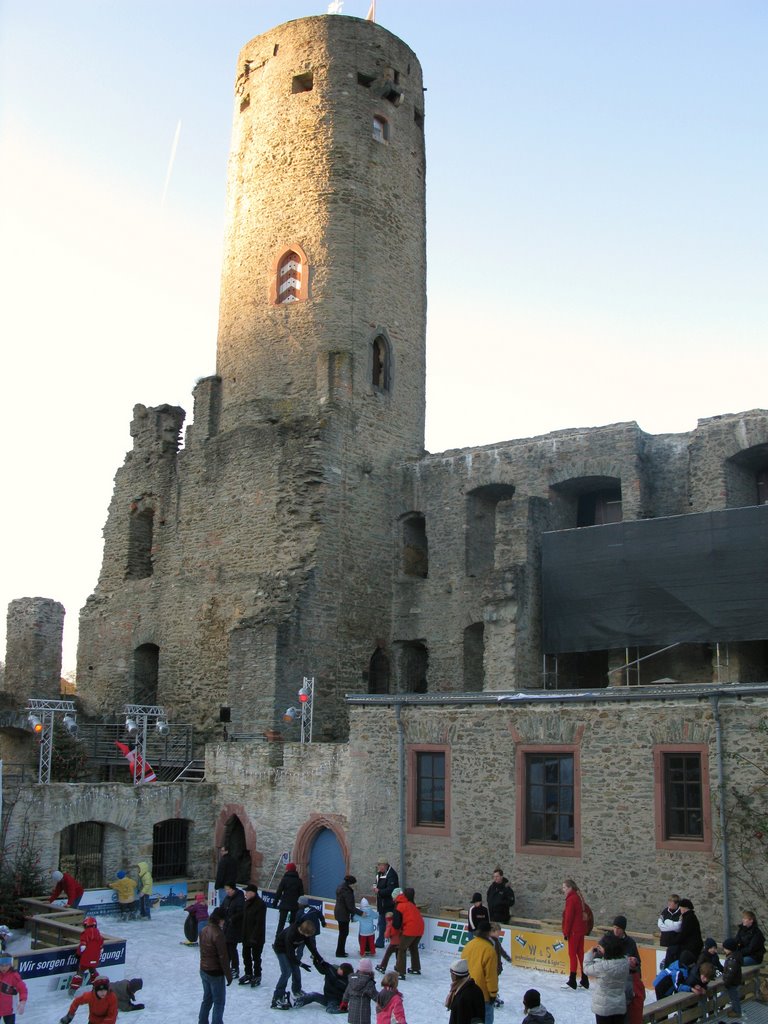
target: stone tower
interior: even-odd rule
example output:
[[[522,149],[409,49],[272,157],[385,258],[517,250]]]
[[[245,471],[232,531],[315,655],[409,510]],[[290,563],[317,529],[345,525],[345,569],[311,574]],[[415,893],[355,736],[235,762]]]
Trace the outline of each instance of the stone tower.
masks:
[[[6,693],[21,702],[30,698],[59,699],[61,690],[62,644],[65,609],[59,602],[49,598],[36,597],[18,599],[9,603],[7,613],[7,637],[4,688]]]
[[[78,676],[100,703],[151,697],[169,706],[177,717],[212,727],[221,705],[231,708],[234,731],[258,736],[282,726],[283,709],[294,702],[304,674],[316,676],[315,738],[344,738],[346,727],[343,693],[368,689],[370,673],[387,677],[391,633],[393,578],[398,566],[393,543],[397,465],[423,454],[425,363],[425,170],[421,66],[408,46],[376,24],[339,15],[292,21],[252,40],[241,52],[237,68],[216,376],[202,379],[196,387],[194,422],[178,452],[181,409],[135,407],[134,448],[119,471],[105,534],[105,555],[99,584],[82,613]]]

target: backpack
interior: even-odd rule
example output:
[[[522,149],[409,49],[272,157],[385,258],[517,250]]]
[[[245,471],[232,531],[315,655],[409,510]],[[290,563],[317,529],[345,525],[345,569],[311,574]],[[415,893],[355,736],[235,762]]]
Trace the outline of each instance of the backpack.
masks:
[[[726,958],[723,965],[723,982],[726,987],[734,987],[742,984],[742,965],[741,956],[737,953],[731,953]]]
[[[592,910],[585,900],[581,896],[582,912],[582,916],[585,928],[585,934],[590,934],[594,927],[594,916]]]

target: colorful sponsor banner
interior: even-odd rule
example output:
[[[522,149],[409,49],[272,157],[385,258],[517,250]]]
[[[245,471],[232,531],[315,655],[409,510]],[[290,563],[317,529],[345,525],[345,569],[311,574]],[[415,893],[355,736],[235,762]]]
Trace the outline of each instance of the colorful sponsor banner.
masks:
[[[22,978],[29,980],[63,974],[70,974],[76,971],[79,959],[75,946],[45,950],[32,951],[18,955],[17,969]],[[126,963],[126,940],[105,941],[99,965],[101,969],[117,966]]]
[[[102,915],[117,915],[120,911],[117,893],[110,888],[86,890],[84,894],[78,909],[85,914]],[[152,910],[183,907],[187,906],[187,881],[177,881],[172,883],[155,883],[151,894]],[[137,901],[139,897],[137,892]]]
[[[437,952],[450,955],[454,959],[460,956],[462,949],[472,937],[467,928],[466,922],[452,920],[448,918],[432,918],[424,917],[425,929],[424,938],[420,948],[430,952]],[[510,956],[510,933],[508,927],[504,925],[500,939],[503,948]]]

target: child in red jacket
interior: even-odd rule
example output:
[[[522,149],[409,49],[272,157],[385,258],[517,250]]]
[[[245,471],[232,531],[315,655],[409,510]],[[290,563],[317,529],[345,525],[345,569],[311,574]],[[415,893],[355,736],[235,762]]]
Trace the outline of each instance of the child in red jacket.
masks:
[[[97,974],[97,966],[100,961],[104,940],[97,926],[97,922],[94,917],[90,916],[85,918],[83,922],[84,928],[80,936],[78,947],[79,960],[78,971],[73,977],[70,983],[70,989],[73,991],[79,988],[88,974],[89,980],[93,981]]]
[[[401,935],[401,930],[394,927],[393,920],[393,912],[390,911],[385,914],[386,924],[384,936],[388,943],[388,945],[381,963],[376,966],[376,970],[381,973],[385,973],[390,957],[393,955],[397,956]]]
[[[87,1005],[89,1012],[89,1024],[116,1024],[118,1009],[118,1001],[115,993],[111,991],[109,979],[105,977],[100,977],[95,980],[91,991],[78,996],[73,1000],[67,1013],[60,1019],[60,1024],[70,1024],[80,1005]]]
[[[28,992],[27,987],[17,971],[13,969],[13,960],[11,956],[5,955],[0,955],[0,1014],[5,1024],[14,1024],[15,1019],[14,1006],[14,997],[18,995],[18,1006],[16,1011],[20,1015],[24,1014]]]

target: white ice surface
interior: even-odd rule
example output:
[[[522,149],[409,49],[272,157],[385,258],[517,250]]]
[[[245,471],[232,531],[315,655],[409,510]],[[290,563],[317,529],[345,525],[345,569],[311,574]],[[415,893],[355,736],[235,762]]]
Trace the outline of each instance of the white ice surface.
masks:
[[[145,983],[137,998],[147,1006],[145,1010],[119,1016],[132,1024],[196,1024],[201,996],[198,948],[181,945],[185,912],[179,908],[155,911],[150,922],[137,921],[119,924],[109,917],[98,921],[102,932],[127,938],[126,964],[108,971],[112,979],[141,977]],[[523,1019],[522,996],[528,987],[540,990],[543,1003],[554,1015],[556,1024],[593,1024],[589,992],[563,989],[564,975],[513,968],[507,964],[500,980],[500,995],[506,1005],[496,1010],[495,1021],[499,1024],[519,1024]],[[271,996],[279,973],[271,945],[278,914],[270,909],[267,921],[267,941],[264,949],[261,987],[239,986],[236,981],[228,988],[224,1024],[242,1024],[287,1018],[297,1023],[346,1021],[346,1015],[328,1016],[320,1003],[285,1012],[270,1009]],[[400,983],[408,1024],[447,1024],[447,1011],[443,1005],[450,984],[448,956],[424,953],[421,958],[423,974]],[[27,1011],[17,1024],[56,1024],[69,1007],[69,995],[51,990],[51,980],[31,981]],[[319,953],[329,962],[339,962],[335,956],[336,932],[323,930],[318,940]],[[312,968],[311,973],[302,972],[304,991],[322,991],[322,976]],[[8,951],[15,955],[30,948],[24,936],[16,933]],[[349,953],[358,945],[354,926],[346,945]],[[73,1024],[88,1024],[84,1006],[78,1012]],[[360,956],[346,957],[356,969]],[[376,973],[376,982],[379,987],[382,975]]]

